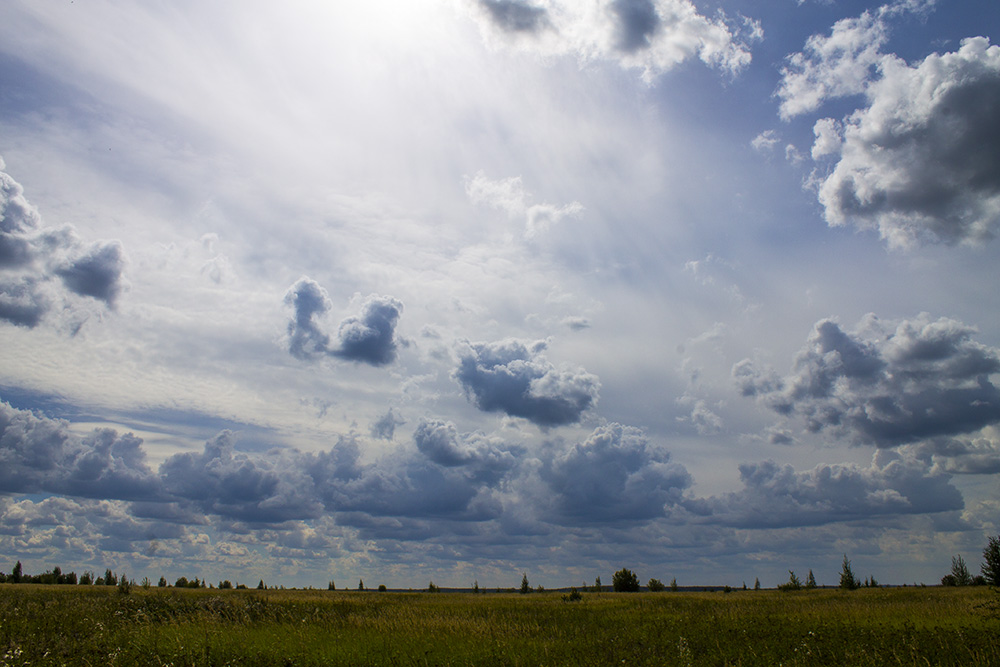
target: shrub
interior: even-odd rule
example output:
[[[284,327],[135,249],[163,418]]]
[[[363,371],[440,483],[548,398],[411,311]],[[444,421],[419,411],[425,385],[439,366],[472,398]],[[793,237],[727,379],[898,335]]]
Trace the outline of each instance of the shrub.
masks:
[[[640,588],[639,580],[636,574],[627,568],[622,568],[613,575],[612,583],[614,592],[638,592]]]
[[[572,587],[568,596],[563,596],[563,601],[570,602],[574,602],[582,600],[582,595],[576,587]]]
[[[387,588],[385,584],[380,584],[378,588],[378,591],[381,592],[386,592],[387,590]]]
[[[665,585],[659,580],[655,578],[651,578],[648,582],[647,586],[649,591],[654,592],[660,592],[665,590]]]

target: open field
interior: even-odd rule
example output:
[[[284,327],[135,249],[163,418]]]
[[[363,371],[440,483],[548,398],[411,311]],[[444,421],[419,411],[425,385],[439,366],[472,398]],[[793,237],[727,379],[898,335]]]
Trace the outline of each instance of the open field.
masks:
[[[561,593],[501,594],[149,589],[123,594],[113,587],[4,585],[0,587],[0,667],[31,665],[596,665],[625,664],[674,665],[1000,665],[1000,592],[986,588],[918,588],[707,593],[585,593],[580,601],[568,602]]]

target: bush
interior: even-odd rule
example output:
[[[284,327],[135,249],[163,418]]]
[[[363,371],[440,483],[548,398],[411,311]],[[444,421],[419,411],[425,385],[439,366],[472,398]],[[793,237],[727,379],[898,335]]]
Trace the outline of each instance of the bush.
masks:
[[[582,595],[576,587],[572,587],[568,596],[563,596],[563,601],[570,602],[574,602],[582,600]]]
[[[639,580],[636,574],[627,568],[622,568],[613,575],[612,583],[614,592],[638,592],[640,588]]]
[[[647,586],[649,591],[654,592],[661,592],[665,590],[665,585],[659,580],[655,578],[651,578],[648,582]]]

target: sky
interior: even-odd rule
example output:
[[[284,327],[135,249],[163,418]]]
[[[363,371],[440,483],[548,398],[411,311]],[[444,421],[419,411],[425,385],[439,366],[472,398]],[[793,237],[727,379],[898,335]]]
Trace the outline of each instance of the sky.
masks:
[[[628,567],[639,576],[690,585],[775,585],[812,569],[819,584],[836,584],[845,554],[858,575],[893,584],[938,582],[958,554],[976,571],[988,536],[1000,533],[1000,105],[1000,5],[993,0],[891,0],[884,4],[843,0],[421,0],[130,3],[107,0],[8,0],[0,12],[0,570],[104,572],[294,586],[465,586],[577,585]]]

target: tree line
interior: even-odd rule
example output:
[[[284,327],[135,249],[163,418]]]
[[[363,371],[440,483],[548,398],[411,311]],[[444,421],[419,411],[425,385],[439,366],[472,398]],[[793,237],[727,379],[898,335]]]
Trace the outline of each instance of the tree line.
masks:
[[[63,572],[59,566],[40,574],[32,575],[24,573],[21,562],[17,561],[10,574],[0,573],[0,583],[66,585],[104,585],[130,588],[135,582],[108,569],[99,577],[88,571],[79,576],[74,572]],[[983,561],[980,566],[980,574],[973,575],[963,557],[959,555],[952,557],[951,570],[941,580],[942,586],[964,586],[987,585],[1000,587],[1000,535],[989,537],[983,552]],[[843,558],[838,588],[849,590],[880,585],[874,576],[867,577],[863,583],[855,574],[846,553]],[[623,568],[613,574],[611,588],[614,592],[638,592],[641,588],[638,576],[629,568]],[[788,581],[778,585],[778,589],[785,591],[818,588],[815,577],[810,568],[805,583],[790,569]],[[191,579],[181,576],[172,585],[176,588],[217,588],[199,577]],[[675,577],[668,585],[655,578],[650,578],[645,587],[651,592],[680,590]],[[586,584],[571,589],[570,599],[579,599],[580,591],[601,592],[606,589],[598,575],[592,586]],[[525,572],[518,591],[523,594],[545,591],[542,586],[532,588]],[[247,589],[246,585],[224,580],[218,583],[218,589]],[[171,586],[162,575],[156,585],[161,588]],[[441,589],[431,581],[426,591],[437,592]],[[153,585],[147,577],[139,584],[145,589]],[[477,580],[472,589],[473,593],[480,593],[480,588]],[[759,578],[755,580],[753,590],[761,590]],[[268,588],[261,579],[256,588],[262,590]],[[367,590],[362,579],[357,588],[361,591]],[[326,588],[331,591],[337,588],[331,580]],[[387,591],[385,585],[379,585],[378,591]],[[728,592],[733,589],[726,585],[723,590]],[[748,590],[745,581],[742,590]]]

